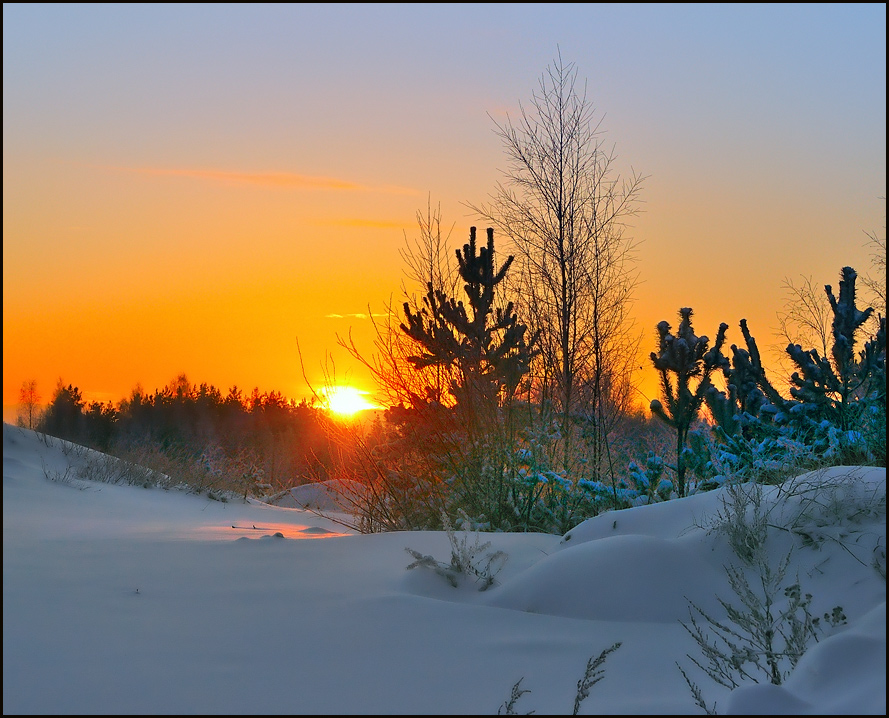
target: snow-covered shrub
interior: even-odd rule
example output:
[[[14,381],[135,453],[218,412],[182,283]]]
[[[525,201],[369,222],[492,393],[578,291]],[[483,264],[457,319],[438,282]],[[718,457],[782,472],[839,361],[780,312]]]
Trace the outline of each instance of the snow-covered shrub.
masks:
[[[813,616],[810,610],[812,595],[801,591],[799,579],[785,586],[786,573],[790,558],[790,553],[774,569],[762,558],[758,563],[753,585],[742,568],[726,567],[729,583],[739,604],[718,598],[727,615],[727,621],[718,621],[690,600],[689,623],[681,622],[702,651],[703,661],[689,655],[689,659],[719,685],[732,689],[747,680],[755,682],[767,681],[775,685],[781,685],[807,649],[824,630],[820,617]],[[824,622],[834,626],[846,622],[842,607],[838,606],[823,615]],[[691,683],[683,670],[687,682]]]
[[[878,550],[855,528],[864,521],[886,516],[886,484],[861,481],[862,469],[822,469],[797,476],[769,489],[774,494],[768,502],[764,499],[765,488],[757,482],[733,483],[726,487],[721,507],[703,527],[709,532],[724,536],[735,554],[748,566],[756,566],[764,552],[770,529],[788,533],[800,539],[804,547],[816,548],[828,541],[840,543],[848,553],[866,565],[872,552]]]
[[[845,550],[864,564],[868,563],[868,552],[873,553],[879,550],[879,544],[874,545],[856,529],[863,521],[886,516],[886,485],[861,482],[861,470],[853,469],[841,471],[835,469],[810,472],[787,481],[777,488],[777,499],[770,513],[770,522],[781,526],[802,540],[803,545],[816,548],[827,542],[839,543]]]
[[[425,555],[410,548],[405,549],[415,560],[406,567],[409,570],[421,567],[430,569],[447,580],[452,586],[457,587],[462,576],[472,577],[480,583],[479,591],[485,590],[494,584],[496,576],[505,564],[508,557],[504,551],[489,552],[490,542],[481,543],[478,531],[473,532],[473,539],[470,543],[470,531],[464,530],[459,532],[453,528],[447,515],[443,513],[441,519],[451,546],[451,558],[449,563],[440,562],[430,555]],[[473,521],[462,511],[461,528],[469,528]]]
[[[886,515],[885,482],[863,481],[861,469],[840,470],[835,468],[810,472],[771,488],[755,482],[728,485],[720,510],[702,527],[725,537],[740,564],[725,567],[734,600],[718,599],[727,617],[721,622],[689,600],[689,623],[681,623],[700,647],[702,658],[687,657],[717,683],[731,689],[747,681],[781,684],[809,646],[831,627],[844,623],[846,618],[840,605],[817,617],[810,611],[812,596],[802,590],[798,576],[791,580],[786,574],[793,551],[817,549],[827,541],[838,542],[846,552],[864,565],[873,565],[885,577],[885,549],[880,536],[873,537],[855,527]],[[769,558],[769,536],[776,532],[793,536],[798,542],[774,567]],[[677,664],[699,707],[712,714],[716,710],[705,703],[701,692],[681,665]]]
[[[644,468],[632,461],[628,466],[628,474],[630,479],[639,493],[637,504],[646,504],[669,499],[673,492],[673,483],[663,477],[664,472],[667,467],[665,461],[653,452],[649,451],[646,457]]]
[[[760,484],[753,482],[743,484],[737,483],[728,485],[722,500],[722,506],[710,520],[708,531],[723,535],[734,553],[745,565],[754,566],[763,560],[768,533],[769,518],[763,503],[763,489]]]

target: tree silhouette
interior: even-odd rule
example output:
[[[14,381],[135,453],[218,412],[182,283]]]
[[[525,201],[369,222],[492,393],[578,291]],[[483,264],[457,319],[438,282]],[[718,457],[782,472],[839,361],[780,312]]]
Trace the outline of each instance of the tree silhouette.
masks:
[[[475,227],[471,227],[469,241],[456,254],[464,298],[459,299],[428,282],[422,304],[404,303],[405,322],[400,325],[401,331],[415,343],[415,350],[406,359],[418,370],[440,366],[451,379],[445,404],[430,385],[426,398],[415,397],[411,422],[403,410],[391,410],[386,418],[398,426],[404,439],[400,454],[419,456],[419,473],[447,483],[443,503],[466,511],[474,519],[490,521],[496,527],[511,526],[516,517],[510,504],[512,460],[516,443],[513,399],[533,357],[535,337],[527,338],[527,326],[518,320],[513,302],[498,303],[499,290],[514,259],[511,255],[499,267],[495,260],[494,231],[488,228],[486,245],[478,247]]]
[[[654,367],[659,373],[662,393],[666,406],[656,399],[651,401],[651,412],[676,430],[676,460],[677,494],[681,497],[685,495],[687,462],[685,454],[686,441],[690,427],[697,418],[708,391],[712,384],[711,375],[714,370],[728,366],[728,361],[721,353],[728,324],[720,324],[716,340],[712,348],[708,347],[710,339],[706,336],[695,336],[692,325],[692,308],[683,308],[679,310],[681,321],[675,336],[670,333],[671,327],[665,320],[658,324],[659,350],[650,354]]]
[[[616,173],[614,150],[605,146],[600,121],[573,64],[564,62],[560,53],[543,74],[528,106],[520,105],[519,117],[495,126],[507,159],[506,182],[497,185],[490,204],[469,207],[506,237],[517,258],[517,279],[532,328],[540,330],[538,367],[533,370],[535,397],[544,425],[553,417],[559,422],[562,467],[570,472],[581,455],[573,449],[574,437],[582,437],[585,449],[583,473],[611,471],[607,435],[632,402],[632,372],[637,366],[639,340],[628,314],[636,281],[634,242],[624,232],[626,221],[636,213],[644,178],[634,173],[625,180]]]
[[[36,380],[32,379],[22,383],[19,395],[20,401],[18,421],[19,425],[23,426],[29,429],[34,429],[37,424],[39,416],[39,404],[41,396],[38,389]]]
[[[465,283],[463,287],[468,303],[449,296],[429,282],[422,306],[414,312],[408,302],[403,303],[406,320],[400,329],[421,346],[422,352],[407,358],[417,369],[435,365],[454,366],[458,369],[458,377],[452,381],[451,391],[458,405],[479,408],[506,404],[512,399],[533,355],[532,343],[526,340],[527,326],[518,321],[513,302],[509,301],[503,308],[495,306],[496,289],[504,279],[514,258],[510,255],[499,269],[495,269],[493,228],[487,228],[487,246],[477,248],[475,227],[470,227],[470,241],[460,250],[456,250],[460,276]]]

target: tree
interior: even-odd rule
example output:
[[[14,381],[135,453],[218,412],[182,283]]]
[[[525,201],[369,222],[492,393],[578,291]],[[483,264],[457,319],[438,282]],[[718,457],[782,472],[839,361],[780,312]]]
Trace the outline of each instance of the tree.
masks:
[[[632,371],[636,366],[639,338],[634,336],[628,314],[637,275],[634,270],[634,244],[624,233],[626,219],[635,214],[644,177],[634,174],[625,181],[615,172],[615,151],[606,149],[595,111],[586,94],[586,86],[579,87],[574,63],[563,63],[561,53],[541,77],[529,107],[520,105],[520,115],[515,124],[509,117],[504,124],[494,123],[509,162],[504,184],[498,184],[489,204],[468,206],[509,240],[517,260],[516,278],[532,329],[540,332],[540,357],[533,370],[535,401],[543,418],[556,417],[562,442],[562,467],[571,470],[573,435],[584,435],[592,450],[592,470],[600,474],[607,455],[607,432],[615,417],[630,405]]]
[[[403,304],[406,322],[399,326],[423,351],[407,358],[418,369],[433,366],[456,367],[458,375],[451,383],[450,390],[458,405],[473,413],[509,403],[513,397],[522,376],[527,373],[532,351],[526,336],[527,326],[518,321],[512,300],[504,306],[495,306],[495,289],[505,278],[514,257],[510,255],[499,269],[495,270],[493,228],[487,229],[487,246],[476,249],[476,227],[471,227],[469,242],[456,252],[460,276],[465,282],[463,289],[468,300],[468,306],[428,283],[423,307],[413,311],[409,302]]]
[[[778,324],[777,335],[778,341],[773,350],[782,369],[792,372],[794,364],[788,361],[787,345],[797,345],[811,347],[819,352],[822,357],[828,356],[832,338],[834,313],[823,287],[816,284],[811,277],[801,276],[798,283],[788,278],[784,279],[785,298],[783,307],[777,314]],[[867,323],[866,331],[870,334],[877,334],[881,317],[886,315],[886,245],[885,227],[882,236],[874,232],[865,232],[868,240],[864,245],[871,249],[871,273],[859,274],[860,286],[867,290],[866,301],[874,310]]]
[[[452,378],[448,391],[454,402],[450,415],[458,421],[448,434],[459,436],[464,445],[458,453],[462,465],[455,467],[457,480],[453,487],[461,497],[461,508],[480,518],[482,511],[500,527],[509,493],[508,476],[514,436],[509,410],[521,380],[528,371],[536,337],[527,337],[527,326],[518,320],[513,302],[499,303],[498,287],[504,281],[514,258],[510,255],[498,269],[495,262],[494,229],[488,227],[486,246],[477,247],[475,227],[471,227],[469,241],[456,254],[466,302],[449,295],[429,282],[422,306],[415,311],[407,301],[403,306],[405,321],[399,329],[415,343],[415,353],[407,358],[416,368],[441,367],[448,369]]]
[[[401,285],[402,298],[401,305],[391,298],[381,313],[374,313],[368,307],[368,315],[375,331],[374,351],[369,357],[356,345],[350,332],[348,337],[337,336],[339,345],[369,370],[377,387],[377,403],[386,406],[414,406],[430,397],[445,403],[453,379],[452,368],[438,364],[420,368],[408,359],[417,350],[414,341],[400,329],[404,302],[415,312],[420,311],[423,305],[422,298],[430,285],[450,295],[455,295],[458,290],[459,276],[452,260],[454,255],[449,243],[450,231],[443,233],[440,205],[433,210],[430,200],[425,214],[417,210],[416,217],[420,234],[410,240],[405,232],[405,244],[400,254],[404,264],[405,281]],[[335,384],[335,369],[325,365],[325,375],[331,385]]]
[[[39,416],[39,404],[41,397],[38,389],[36,380],[32,379],[22,383],[19,396],[20,400],[18,419],[18,425],[30,429],[34,429],[37,424]]]
[[[883,235],[879,236],[876,232],[867,232],[868,241],[866,245],[872,249],[871,260],[873,275],[866,275],[862,277],[862,283],[870,292],[872,296],[871,303],[878,316],[886,316],[886,236],[884,227]]]
[[[886,375],[885,370],[885,317],[880,318],[878,332],[864,344],[860,353],[856,354],[857,335],[873,313],[873,308],[859,310],[856,304],[856,271],[850,267],[842,267],[838,296],[834,296],[831,285],[824,286],[833,316],[831,331],[832,342],[830,354],[822,356],[815,349],[804,351],[800,345],[792,344],[787,347],[787,353],[799,370],[791,376],[790,395],[802,405],[815,423],[826,419],[843,432],[859,428],[862,420],[860,408],[865,404],[859,401],[862,397],[872,397],[877,406],[881,406],[885,418]]]
[[[821,287],[816,286],[811,276],[801,278],[798,284],[786,277],[783,284],[786,294],[784,307],[777,315],[779,323],[779,339],[783,340],[782,355],[787,344],[800,344],[819,349],[823,355],[827,355],[831,324],[831,311]]]
[[[845,464],[866,463],[885,464],[886,379],[885,368],[886,334],[884,317],[878,317],[874,333],[867,331],[874,313],[872,308],[858,309],[856,294],[857,272],[849,266],[841,269],[838,295],[829,284],[824,286],[825,302],[831,315],[829,341],[825,346],[806,350],[798,343],[789,343],[784,350],[795,368],[788,381],[790,398],[781,395],[766,375],[756,343],[743,319],[740,324],[747,349],[732,345],[732,364],[723,366],[726,394],[711,386],[705,398],[716,422],[715,435],[737,458],[742,454],[748,458],[732,462],[737,466],[769,452],[777,458],[795,443],[817,460]]]
[[[496,260],[493,229],[488,229],[484,246],[477,241],[476,228],[471,228],[469,241],[453,253],[457,263],[453,272],[441,250],[440,213],[417,214],[422,237],[404,250],[408,278],[421,284],[425,292],[419,297],[408,292],[398,314],[376,323],[376,355],[366,359],[352,341],[340,343],[372,372],[388,410],[371,443],[356,435],[354,461],[343,469],[343,477],[360,481],[365,486],[364,504],[356,507],[364,520],[360,530],[438,528],[443,511],[455,520],[463,510],[476,522],[498,528],[512,528],[518,519],[513,504],[512,472],[516,438],[514,400],[534,354],[527,326],[517,318],[515,303],[502,298],[513,256],[498,264]]]
[[[83,417],[84,401],[79,388],[70,384],[65,386],[60,378],[56,390],[49,405],[37,423],[37,429],[41,432],[77,443],[84,443],[83,433],[84,425]]]
[[[728,362],[721,352],[728,326],[725,322],[720,325],[716,340],[711,349],[708,336],[695,336],[692,324],[692,308],[683,308],[678,311],[681,319],[676,335],[671,334],[671,326],[665,321],[658,323],[659,347],[658,352],[651,352],[650,357],[660,377],[661,390],[666,406],[656,399],[651,402],[650,408],[653,414],[676,430],[676,462],[677,494],[681,497],[685,495],[686,487],[685,477],[688,463],[685,450],[689,430],[699,414],[712,383],[711,376],[714,370],[727,366]]]

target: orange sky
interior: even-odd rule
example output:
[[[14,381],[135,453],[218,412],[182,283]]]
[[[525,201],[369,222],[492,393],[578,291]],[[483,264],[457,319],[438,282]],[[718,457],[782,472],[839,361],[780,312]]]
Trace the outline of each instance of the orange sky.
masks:
[[[336,347],[336,335],[353,331],[360,347],[373,348],[367,313],[398,297],[403,276],[399,251],[416,232],[415,213],[439,202],[455,246],[462,245],[474,220],[464,203],[484,203],[506,165],[490,116],[514,115],[557,50],[576,64],[619,157],[618,171],[648,174],[632,235],[640,242],[638,299],[632,316],[653,350],[656,323],[691,305],[698,334],[713,336],[720,321],[730,323],[729,342],[741,340],[737,322],[746,317],[761,346],[771,345],[785,277],[835,284],[842,265],[870,270],[866,232],[885,233],[885,6],[814,9],[799,33],[788,8],[739,8],[708,6],[684,19],[653,6],[598,7],[524,6],[506,33],[497,6],[481,5],[467,31],[467,8],[409,7],[353,8],[349,18],[338,18],[336,6],[246,7],[5,6],[4,13],[3,403],[7,421],[23,380],[35,379],[46,400],[59,380],[79,386],[87,399],[119,401],[138,383],[151,392],[184,371],[193,382],[281,392],[296,399],[307,396],[298,345],[311,383],[320,386],[325,356],[333,357],[339,379],[372,391],[367,373]],[[591,50],[581,29],[605,24],[619,34],[634,28],[630,44],[608,38]],[[453,30],[445,39],[424,39],[406,31],[414,22]],[[649,371],[640,388],[649,400],[657,391]]]

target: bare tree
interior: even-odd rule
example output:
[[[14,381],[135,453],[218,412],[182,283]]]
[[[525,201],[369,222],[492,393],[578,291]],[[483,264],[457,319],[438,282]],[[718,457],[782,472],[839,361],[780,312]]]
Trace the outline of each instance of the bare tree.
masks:
[[[22,383],[20,390],[20,402],[17,425],[30,429],[34,429],[39,417],[39,404],[41,397],[38,391],[36,380],[32,379]]]
[[[456,289],[458,276],[453,260],[453,250],[450,246],[450,239],[454,225],[443,235],[440,203],[434,210],[429,197],[425,215],[419,210],[415,213],[420,235],[411,239],[404,232],[405,246],[398,252],[404,263],[404,272],[407,283],[402,283],[402,291],[405,297],[414,300],[417,289],[424,292],[430,282],[437,288],[452,294]]]
[[[628,316],[638,275],[635,269],[635,242],[625,234],[627,219],[636,214],[644,177],[633,172],[627,180],[617,175],[615,151],[605,147],[601,127],[584,85],[579,86],[575,64],[562,62],[561,53],[541,76],[528,108],[520,104],[519,119],[494,124],[507,156],[506,182],[498,184],[489,204],[467,206],[510,240],[518,265],[516,276],[534,332],[540,330],[540,355],[534,370],[535,405],[555,418],[560,427],[563,465],[570,471],[572,437],[580,427],[592,445],[597,463],[603,459],[609,425],[630,402],[632,371],[637,365],[640,336],[636,336]]]
[[[868,239],[866,245],[872,250],[871,257],[871,267],[874,274],[868,274],[861,277],[862,283],[869,291],[871,295],[871,303],[877,315],[886,316],[886,236],[884,227],[882,238],[875,232],[866,232]]]
[[[811,276],[801,276],[798,282],[786,277],[782,286],[785,291],[783,308],[777,313],[778,324],[775,334],[777,341],[772,348],[778,364],[788,375],[793,369],[793,364],[788,360],[787,345],[797,345],[816,349],[823,358],[829,356],[834,316],[824,285],[816,284]],[[870,334],[875,334],[879,327],[879,317],[886,315],[886,242],[885,229],[882,237],[875,232],[865,232],[869,240],[864,244],[871,249],[871,273],[858,275],[861,283],[868,293],[864,300],[875,310],[870,319]]]
[[[785,292],[784,308],[777,315],[779,324],[778,332],[781,354],[785,354],[786,344],[799,344],[803,346],[816,348],[822,356],[827,356],[833,315],[825,294],[823,285],[816,285],[811,277],[801,276],[799,284],[786,277],[782,285]]]

